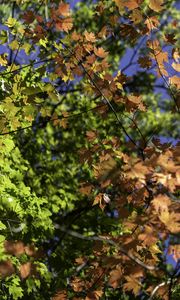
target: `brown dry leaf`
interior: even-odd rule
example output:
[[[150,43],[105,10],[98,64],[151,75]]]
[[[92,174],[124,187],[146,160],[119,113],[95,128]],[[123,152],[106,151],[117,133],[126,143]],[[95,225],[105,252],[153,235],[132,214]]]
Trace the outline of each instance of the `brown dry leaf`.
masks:
[[[126,290],[128,291],[132,291],[136,297],[140,291],[141,287],[141,284],[140,283],[135,277],[131,276],[125,276],[125,278],[127,282],[123,285],[123,288],[126,292]]]
[[[157,236],[152,227],[151,227],[147,225],[145,225],[145,229],[144,227],[143,233],[139,234],[138,237],[139,240],[142,241],[143,245],[148,246],[152,245],[150,244],[155,244],[157,241]]]
[[[5,250],[8,254],[12,254],[13,255],[18,256],[22,255],[25,251],[25,246],[23,242],[21,241],[7,241],[7,240],[4,242],[4,246]]]
[[[87,131],[86,133],[87,139],[89,142],[93,142],[97,137],[97,131]]]
[[[166,195],[160,194],[156,196],[151,202],[152,203],[154,207],[156,212],[158,213],[162,211],[167,211],[169,206],[171,205],[171,201],[169,197]]]
[[[79,190],[81,194],[82,193],[84,195],[90,195],[91,191],[92,191],[93,187],[91,184],[87,183],[83,183],[80,188]]]
[[[168,297],[169,289],[169,285],[167,284],[161,287],[157,290],[157,296],[161,297],[159,298],[165,300],[169,300],[169,295]]]
[[[31,262],[29,262],[22,264],[20,267],[19,272],[20,270],[20,275],[21,279],[25,279],[26,278],[31,274],[32,264]]]
[[[163,5],[164,1],[162,0],[149,0],[149,6],[153,11],[158,12],[159,12],[164,9]]]
[[[63,119],[59,121],[60,126],[62,126],[65,130],[67,127],[67,123],[68,125],[67,119]]]
[[[82,291],[84,287],[84,283],[81,279],[77,278],[75,278],[71,281],[71,285],[74,291],[77,292],[81,292]]]
[[[171,214],[167,209],[166,211],[162,211],[159,216],[159,220],[160,219],[163,224],[164,222],[164,224],[170,232],[175,233],[180,233],[180,213],[171,212]]]
[[[97,291],[90,292],[88,293],[85,299],[86,300],[99,300],[102,295],[103,295],[103,291],[101,290],[95,290]]]
[[[108,279],[108,284],[115,289],[119,286],[121,278],[122,278],[123,273],[121,267],[117,267],[117,268],[111,271],[110,274],[109,281]]]
[[[67,300],[68,299],[67,292],[66,290],[60,290],[62,291],[58,291],[52,299],[53,300]]]
[[[3,261],[5,262],[0,262],[0,278],[3,277],[1,278],[6,278],[4,277],[11,276],[14,272],[15,274],[15,269],[12,263],[10,262],[12,261]]]

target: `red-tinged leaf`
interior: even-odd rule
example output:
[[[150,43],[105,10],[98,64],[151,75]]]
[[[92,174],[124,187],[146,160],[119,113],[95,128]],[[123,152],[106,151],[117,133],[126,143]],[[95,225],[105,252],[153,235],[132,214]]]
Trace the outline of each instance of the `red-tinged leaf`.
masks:
[[[58,10],[58,14],[61,16],[65,17],[69,16],[70,12],[70,5],[66,3],[62,3],[62,1],[59,5]]]
[[[90,32],[89,34],[86,30],[84,34],[84,35],[86,39],[88,42],[92,42],[92,43],[96,42],[96,39],[94,33]]]
[[[41,17],[43,16],[37,15],[36,14],[36,19],[39,23],[43,23],[44,21],[45,20]]]
[[[108,54],[108,52],[107,52],[101,47],[98,48],[94,47],[94,52],[96,55],[97,56],[101,58],[105,58]]]
[[[163,5],[164,1],[162,0],[149,0],[149,6],[153,11],[158,12],[162,11],[164,9]]]
[[[166,34],[165,36],[165,40],[168,44],[169,43],[173,45],[177,42],[177,37],[176,39],[175,34]]]
[[[24,13],[23,18],[25,21],[25,23],[30,24],[34,21],[35,17],[34,12],[30,10],[29,10]]]

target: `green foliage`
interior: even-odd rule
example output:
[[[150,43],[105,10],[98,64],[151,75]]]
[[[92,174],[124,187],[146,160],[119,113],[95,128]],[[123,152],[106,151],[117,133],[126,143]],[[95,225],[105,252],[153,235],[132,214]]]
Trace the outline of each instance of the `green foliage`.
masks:
[[[143,23],[133,23],[132,11],[125,7],[117,9],[116,1],[82,1],[73,8],[73,26],[64,1],[24,1],[18,0],[1,6],[3,29],[0,34],[0,45],[6,45],[5,54],[0,55],[0,83],[1,87],[0,100],[0,275],[0,299],[46,300],[53,299],[93,299],[140,299],[149,296],[148,286],[159,284],[155,271],[146,275],[138,268],[140,279],[147,278],[141,285],[142,291],[137,292],[139,287],[135,276],[136,287],[129,288],[131,276],[126,275],[121,284],[117,268],[122,262],[122,258],[112,241],[117,241],[118,248],[122,239],[132,232],[132,224],[139,223],[143,229],[148,225],[141,197],[146,200],[150,196],[141,190],[143,181],[135,186],[136,178],[141,176],[139,169],[135,170],[138,175],[129,175],[128,162],[133,170],[134,160],[139,159],[139,152],[143,152],[148,147],[153,136],[178,139],[178,132],[176,107],[170,96],[177,94],[176,81],[172,88],[161,80],[160,87],[153,67],[141,68],[135,55],[152,59],[153,50],[147,47],[145,42],[141,44],[141,35],[148,36]],[[170,44],[171,52],[176,51],[178,31],[173,22],[178,16],[172,1],[168,1],[166,9],[156,16],[161,23],[161,31],[155,33],[161,45],[165,45],[164,36],[169,34],[169,40],[174,39],[174,43]],[[137,256],[158,265],[162,262],[156,242],[153,249],[139,248]],[[121,60],[130,47],[135,51],[122,71],[118,73]],[[153,186],[153,179],[149,177],[147,193],[154,189],[157,194],[169,188],[168,184],[161,191],[162,181],[157,188]],[[148,1],[143,1],[142,10],[151,17],[154,12],[149,10]],[[179,288],[172,288],[172,299],[177,299]],[[155,151],[158,157],[165,150],[157,145]],[[129,140],[138,142],[139,148],[134,150]],[[66,296],[61,298],[54,294],[65,290]],[[165,164],[169,172],[174,172],[175,166]],[[126,71],[135,66],[132,76],[127,76]],[[155,166],[151,163],[156,173],[165,165]],[[127,177],[129,191],[122,180]],[[156,215],[151,223],[157,226]],[[94,236],[108,240],[93,240]],[[162,280],[167,280],[167,274],[163,273]],[[167,21],[170,14],[172,25]],[[176,188],[171,192],[176,197]],[[129,198],[137,192],[136,198]],[[143,165],[142,173],[147,171]],[[55,11],[51,10],[51,5],[55,7]],[[61,7],[57,13],[59,2]],[[126,218],[130,225],[125,224]],[[134,261],[132,267],[136,270]],[[172,182],[173,188],[177,184]],[[106,243],[112,239],[111,244]]]

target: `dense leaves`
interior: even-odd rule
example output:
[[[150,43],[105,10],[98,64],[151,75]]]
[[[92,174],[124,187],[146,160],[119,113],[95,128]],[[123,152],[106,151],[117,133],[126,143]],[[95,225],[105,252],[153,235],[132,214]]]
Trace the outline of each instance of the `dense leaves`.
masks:
[[[178,235],[180,230],[179,197],[179,154],[178,131],[179,101],[179,77],[178,20],[177,5],[175,1],[152,0],[80,1],[75,6],[65,1],[25,1],[17,0],[1,6],[2,28],[0,35],[0,82],[1,86],[0,103],[0,232],[0,299],[50,299],[54,300],[75,299],[95,300],[104,299],[178,299],[179,289],[179,250]],[[169,264],[168,256],[173,259],[174,265]]]

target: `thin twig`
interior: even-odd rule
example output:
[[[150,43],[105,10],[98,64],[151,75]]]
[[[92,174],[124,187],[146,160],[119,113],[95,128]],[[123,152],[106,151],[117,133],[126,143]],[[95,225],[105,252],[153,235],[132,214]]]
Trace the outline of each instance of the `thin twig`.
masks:
[[[158,270],[158,267],[153,266],[149,265],[147,265],[141,261],[141,260],[130,253],[129,253],[122,247],[117,244],[117,243],[110,239],[102,238],[104,237],[92,236],[85,236],[75,231],[67,229],[63,226],[58,225],[60,224],[55,224],[55,228],[60,230],[61,231],[65,232],[70,235],[76,238],[83,239],[83,240],[96,241],[101,241],[116,247],[122,253],[133,261],[137,264],[150,271],[154,270]]]

